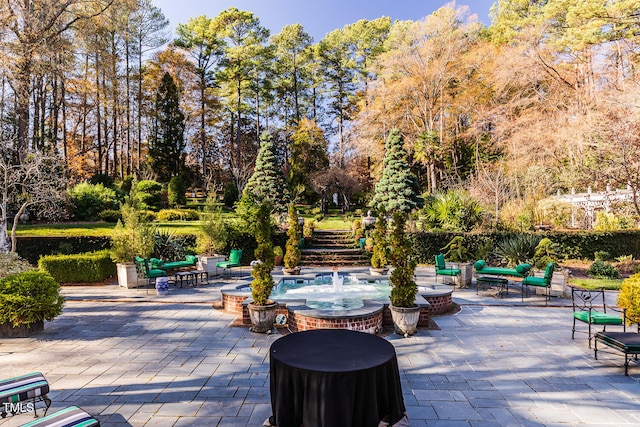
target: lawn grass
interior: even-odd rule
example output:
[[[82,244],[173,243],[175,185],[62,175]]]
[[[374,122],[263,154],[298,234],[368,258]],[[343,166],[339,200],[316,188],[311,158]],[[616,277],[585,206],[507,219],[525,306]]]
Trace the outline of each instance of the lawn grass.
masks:
[[[603,279],[581,278],[573,278],[568,281],[570,284],[579,286],[588,289],[592,290],[596,290],[604,287],[605,290],[620,290],[623,279]]]
[[[80,222],[76,223],[35,224],[20,224],[16,232],[16,236],[43,237],[77,237],[84,236],[97,237],[110,236],[115,224],[102,222]]]

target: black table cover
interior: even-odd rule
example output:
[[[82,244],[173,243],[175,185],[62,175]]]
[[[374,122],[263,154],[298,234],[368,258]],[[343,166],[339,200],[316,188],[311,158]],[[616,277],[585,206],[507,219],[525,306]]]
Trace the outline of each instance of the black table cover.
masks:
[[[404,418],[405,411],[395,349],[387,340],[370,334],[346,330],[314,330],[290,334],[274,342],[270,349],[270,386],[273,415],[270,419],[270,423],[279,427],[359,427],[377,427],[382,419],[392,425]]]

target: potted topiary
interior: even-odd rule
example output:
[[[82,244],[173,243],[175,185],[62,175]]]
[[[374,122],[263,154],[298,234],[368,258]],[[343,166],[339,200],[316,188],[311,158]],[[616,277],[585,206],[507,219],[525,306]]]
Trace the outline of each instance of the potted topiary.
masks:
[[[384,275],[388,273],[388,243],[386,233],[387,235],[387,224],[386,217],[383,211],[380,211],[373,231],[373,243],[371,261],[370,274],[375,275]]]
[[[454,236],[445,247],[440,250],[444,252],[445,258],[456,264],[455,268],[461,269],[461,274],[454,277],[444,276],[445,279],[452,280],[461,288],[469,286],[471,282],[473,271],[473,264],[471,261],[471,255],[464,243],[464,238],[461,236]]]
[[[8,338],[27,337],[44,329],[44,320],[50,321],[62,313],[64,299],[60,294],[60,286],[49,273],[38,270],[30,270],[24,272],[8,275],[0,280],[0,337]]]
[[[262,202],[259,206],[255,215],[255,236],[257,244],[254,254],[258,261],[253,268],[252,273],[253,281],[251,282],[252,298],[252,302],[248,304],[249,315],[252,323],[251,331],[262,333],[269,333],[273,327],[275,321],[277,306],[275,301],[269,300],[274,284],[273,278],[271,272],[274,266],[274,255],[271,234],[270,205],[266,202]]]
[[[153,252],[155,241],[155,232],[144,213],[138,209],[136,200],[135,191],[136,186],[133,185],[130,195],[126,198],[125,202],[121,208],[122,220],[117,223],[112,233],[111,240],[111,256],[116,264],[116,268],[119,286],[129,288],[137,286],[137,275],[134,260],[136,256],[143,258],[148,258]]]
[[[390,259],[393,269],[389,279],[391,287],[390,304],[390,309],[396,333],[406,336],[414,334],[417,330],[420,312],[420,307],[415,304],[415,300],[417,292],[417,287],[414,277],[416,263],[412,259],[412,251],[410,243],[405,235],[406,214],[401,212],[394,212],[392,219],[393,227],[390,239]]]
[[[285,268],[283,268],[283,273],[287,275],[296,275],[300,274],[301,269],[299,265],[301,259],[300,240],[300,233],[297,212],[293,203],[289,206],[288,219],[289,227],[287,231],[288,239],[286,243],[286,250],[284,260]]]
[[[198,270],[205,270],[209,276],[218,274],[217,263],[225,261],[225,256],[220,254],[224,251],[229,234],[228,227],[222,216],[222,212],[220,208],[216,206],[214,198],[210,197],[206,200],[205,211],[200,224],[200,232],[197,237],[198,261]]]
[[[282,266],[284,255],[283,256],[283,251],[281,246],[275,246],[274,249],[274,265],[277,266]]]

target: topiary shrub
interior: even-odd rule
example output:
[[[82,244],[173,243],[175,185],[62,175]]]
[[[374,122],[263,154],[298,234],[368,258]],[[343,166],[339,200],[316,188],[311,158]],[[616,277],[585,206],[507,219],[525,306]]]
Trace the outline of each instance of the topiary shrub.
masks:
[[[60,286],[49,273],[36,270],[31,270],[25,272],[9,275],[0,280],[0,323],[8,323],[16,327],[22,325],[30,325],[38,321],[51,320],[62,313],[64,299],[60,294]]]
[[[621,289],[617,301],[617,305],[621,308],[626,309],[626,320],[629,325],[636,324],[640,324],[640,274],[636,274],[622,281]]]
[[[298,217],[297,212],[293,203],[291,203],[288,212],[288,223],[289,227],[287,231],[288,239],[286,245],[284,259],[284,264],[287,269],[293,269],[299,265],[301,258],[300,241],[301,235],[298,222]]]
[[[115,264],[111,258],[109,249],[102,251],[68,255],[49,255],[41,257],[38,263],[40,269],[46,271],[53,276],[55,280],[61,283],[85,283],[100,282],[116,275],[116,271]]]
[[[409,308],[414,307],[415,298],[417,293],[417,286],[414,279],[414,275],[416,264],[412,257],[412,251],[410,243],[407,239],[405,234],[406,214],[399,212],[394,212],[393,217],[393,228],[389,239],[390,247],[390,258],[391,264],[394,268],[390,276],[389,281],[392,288],[391,290],[390,301],[394,307],[400,307]]]
[[[136,194],[139,209],[157,211],[161,208],[162,200],[162,194],[163,188],[161,184],[152,180],[142,180],[137,183]]]
[[[596,261],[589,267],[588,274],[595,278],[602,279],[618,279],[620,276],[619,271],[611,264],[607,262],[603,261]]]
[[[174,176],[169,181],[167,189],[168,195],[167,194],[169,207],[185,206],[187,202],[186,195],[186,187],[183,176]]]
[[[85,182],[79,184],[68,190],[71,206],[71,212],[74,219],[81,221],[95,221],[99,219],[100,212],[107,210],[115,210],[119,208],[120,204],[116,193],[113,189],[105,187],[103,184],[90,184]]]
[[[156,221],[164,222],[167,221],[195,221],[201,219],[198,211],[191,209],[163,209],[158,212],[155,217]]]

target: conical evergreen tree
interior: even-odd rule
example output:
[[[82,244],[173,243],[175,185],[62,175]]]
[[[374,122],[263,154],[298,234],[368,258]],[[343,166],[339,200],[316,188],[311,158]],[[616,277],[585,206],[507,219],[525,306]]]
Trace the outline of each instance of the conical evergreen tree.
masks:
[[[172,177],[177,176],[185,169],[185,155],[186,142],[184,137],[185,127],[185,117],[179,106],[179,96],[177,88],[171,76],[167,71],[164,75],[156,94],[154,131],[151,137],[149,152],[149,165],[161,182],[168,182]]]
[[[283,174],[276,157],[276,152],[272,137],[268,132],[263,132],[260,139],[261,140],[260,149],[257,156],[254,171],[243,192],[243,199],[248,198],[258,202],[269,202],[272,206],[274,211],[278,212],[282,212],[286,211],[290,198],[288,188]]]
[[[384,167],[382,179],[375,185],[375,193],[370,206],[376,209],[382,207],[387,212],[398,212],[409,213],[414,209],[422,207],[424,202],[420,194],[416,178],[410,169],[407,159],[407,154],[403,147],[404,143],[402,135],[398,129],[393,129],[388,136],[385,146],[385,155],[383,163]]]

